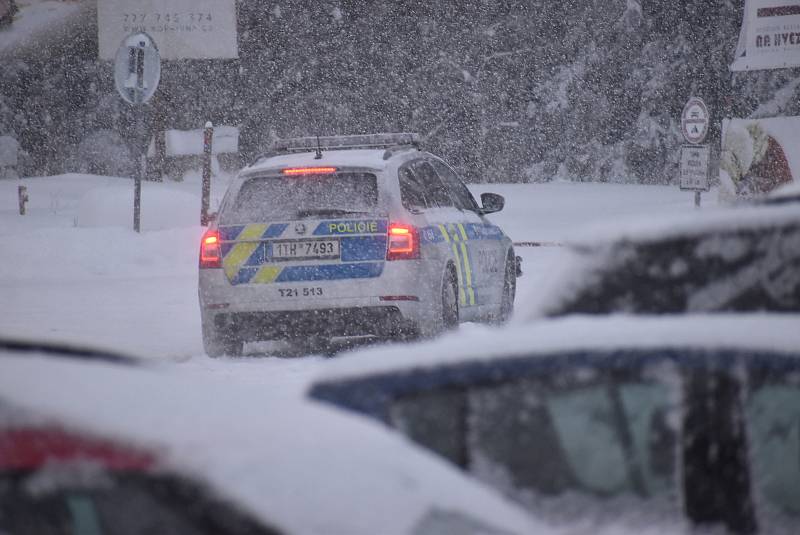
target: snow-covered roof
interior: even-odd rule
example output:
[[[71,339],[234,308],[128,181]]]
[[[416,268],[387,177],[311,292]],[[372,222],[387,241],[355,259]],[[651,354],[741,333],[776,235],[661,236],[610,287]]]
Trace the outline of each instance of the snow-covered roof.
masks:
[[[258,384],[231,381],[227,373],[216,376],[183,373],[175,368],[140,368],[41,356],[0,354],[0,397],[5,403],[56,421],[70,430],[123,441],[126,446],[155,452],[166,469],[192,475],[210,485],[222,498],[231,500],[248,512],[289,533],[305,534],[410,533],[425,515],[435,510],[464,513],[503,532],[527,534],[552,532],[490,490],[473,481],[438,458],[372,422],[302,398],[302,392],[286,386],[274,389]]]
[[[608,223],[599,223],[591,228],[584,228],[569,238],[570,243],[584,245],[623,240],[654,240],[685,235],[696,235],[708,232],[729,231],[745,228],[754,228],[793,223],[800,223],[800,204],[775,206],[759,204],[740,204],[733,206],[723,206],[702,211],[698,213],[660,214],[658,218],[654,218],[640,215],[616,220]]]
[[[652,316],[648,317],[620,315],[604,316],[575,316],[496,328],[472,324],[462,325],[458,331],[433,341],[409,345],[396,345],[361,351],[336,360],[325,366],[317,380],[331,380],[464,362],[531,355],[594,349],[602,350],[669,347],[674,348],[719,348],[767,350],[800,354],[800,314],[710,314],[699,315]]]
[[[60,0],[27,0],[18,2],[19,11],[15,16],[11,25],[0,29],[0,53],[9,51],[14,53],[16,48],[27,47],[42,47],[45,39],[52,37],[64,27],[79,23],[79,14],[90,8],[92,3],[84,0],[67,2]]]
[[[255,172],[273,169],[280,169],[285,167],[322,166],[349,167],[356,167],[372,169],[379,171],[385,169],[388,161],[384,159],[385,149],[355,149],[353,150],[322,150],[322,159],[315,159],[315,152],[310,152],[287,154],[275,156],[261,160],[243,170],[243,174],[250,174]]]

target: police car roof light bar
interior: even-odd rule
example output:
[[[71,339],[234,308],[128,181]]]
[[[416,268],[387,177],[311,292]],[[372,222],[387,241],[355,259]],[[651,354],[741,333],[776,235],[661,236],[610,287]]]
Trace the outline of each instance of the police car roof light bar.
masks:
[[[382,149],[402,145],[409,145],[419,147],[421,139],[417,133],[385,133],[380,134],[337,136],[303,137],[276,140],[271,147],[274,152],[310,152],[318,149],[329,150],[364,149]]]
[[[278,139],[274,141],[267,152],[258,156],[253,163],[281,154],[324,151],[329,150],[376,149],[396,150],[411,148],[420,150],[422,138],[418,133],[388,133],[340,136],[320,136]]]

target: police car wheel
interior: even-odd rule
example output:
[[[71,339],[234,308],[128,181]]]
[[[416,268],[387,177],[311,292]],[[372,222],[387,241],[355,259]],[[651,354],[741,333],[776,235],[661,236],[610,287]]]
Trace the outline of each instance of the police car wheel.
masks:
[[[459,316],[456,283],[455,277],[450,270],[445,278],[442,290],[442,326],[445,331],[454,329],[458,326]]]
[[[513,257],[509,257],[506,263],[504,282],[499,315],[498,322],[502,323],[507,321],[511,316],[513,312],[516,287],[516,267]]]

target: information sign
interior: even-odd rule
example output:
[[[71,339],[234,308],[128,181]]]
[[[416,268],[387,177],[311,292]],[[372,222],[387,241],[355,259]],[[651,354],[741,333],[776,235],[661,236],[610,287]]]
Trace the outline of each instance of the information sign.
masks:
[[[709,190],[709,157],[710,151],[708,145],[683,146],[681,150],[680,169],[680,189],[683,190],[700,192]]]
[[[145,103],[152,97],[158,86],[160,79],[160,57],[159,52],[150,36],[144,33],[139,33],[126,37],[120,45],[115,58],[114,73],[115,85],[118,92],[125,101],[133,105]]]

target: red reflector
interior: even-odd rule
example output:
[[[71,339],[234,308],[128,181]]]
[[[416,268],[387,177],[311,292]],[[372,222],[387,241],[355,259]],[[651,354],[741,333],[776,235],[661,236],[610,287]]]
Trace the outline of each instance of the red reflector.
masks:
[[[48,462],[57,461],[63,462],[85,460],[97,461],[105,468],[117,470],[147,470],[154,465],[154,457],[149,454],[116,445],[110,442],[79,437],[57,430],[23,429],[0,431],[0,470],[28,470],[40,468]]]
[[[199,265],[200,268],[221,268],[222,264],[219,232],[215,230],[209,230],[204,235],[201,242]]]
[[[419,242],[417,229],[413,226],[409,225],[394,223],[390,223],[388,231],[388,246],[386,260],[418,259],[420,257]]]
[[[419,301],[419,298],[417,296],[403,295],[399,295],[395,296],[380,296],[379,299],[381,301]]]
[[[282,170],[283,175],[299,175],[322,174],[333,174],[337,172],[337,167],[304,167],[302,168],[287,168]]]

